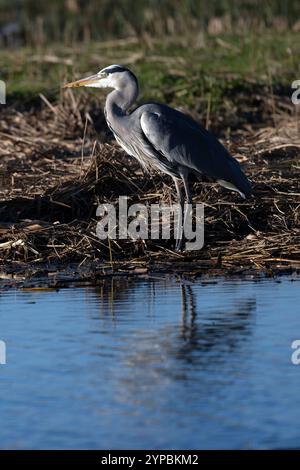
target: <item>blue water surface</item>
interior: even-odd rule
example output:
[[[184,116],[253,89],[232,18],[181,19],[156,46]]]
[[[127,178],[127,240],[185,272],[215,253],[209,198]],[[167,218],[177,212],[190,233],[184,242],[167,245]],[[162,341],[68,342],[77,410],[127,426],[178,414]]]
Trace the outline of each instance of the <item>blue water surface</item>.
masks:
[[[274,280],[214,279],[207,282],[164,278],[137,280],[132,279],[106,280],[96,287],[62,289],[58,291],[8,290],[0,292],[0,339],[6,343],[6,365],[0,365],[1,408],[0,448],[5,449],[263,449],[300,448],[300,366],[293,365],[291,343],[300,337],[300,278],[283,277]]]

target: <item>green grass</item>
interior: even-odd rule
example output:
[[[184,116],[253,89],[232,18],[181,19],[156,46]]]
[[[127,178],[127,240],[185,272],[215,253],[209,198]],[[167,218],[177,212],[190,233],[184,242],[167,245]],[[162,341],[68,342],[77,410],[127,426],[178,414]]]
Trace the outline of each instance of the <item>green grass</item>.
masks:
[[[198,47],[194,38],[181,38],[156,41],[150,45],[145,43],[125,44],[112,47],[104,43],[91,43],[87,46],[79,45],[72,49],[57,45],[36,49],[25,48],[0,51],[0,61],[1,79],[6,81],[7,87],[8,102],[33,100],[41,92],[51,99],[58,99],[61,92],[61,86],[65,81],[84,76],[112,63],[128,64],[137,75],[140,81],[141,89],[140,101],[154,100],[167,102],[174,106],[197,110],[205,108],[209,100],[212,112],[216,110],[228,93],[236,87],[247,89],[247,84],[252,83],[288,87],[292,80],[299,78],[300,74],[299,56],[300,42],[300,34],[289,32],[280,35],[267,30],[263,35],[255,34],[244,36],[228,35],[216,38],[204,36],[202,46]],[[89,90],[92,96],[99,94],[99,90]],[[50,63],[51,57],[55,59],[58,63]]]

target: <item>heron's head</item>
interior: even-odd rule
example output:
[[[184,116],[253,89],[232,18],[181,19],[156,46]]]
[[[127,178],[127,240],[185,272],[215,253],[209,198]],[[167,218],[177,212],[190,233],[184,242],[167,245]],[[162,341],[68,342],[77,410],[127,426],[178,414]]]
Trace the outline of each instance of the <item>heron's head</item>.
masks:
[[[88,77],[64,85],[64,88],[88,87],[101,88],[105,88],[122,89],[129,83],[135,81],[137,86],[137,80],[134,74],[128,69],[120,65],[111,65]]]

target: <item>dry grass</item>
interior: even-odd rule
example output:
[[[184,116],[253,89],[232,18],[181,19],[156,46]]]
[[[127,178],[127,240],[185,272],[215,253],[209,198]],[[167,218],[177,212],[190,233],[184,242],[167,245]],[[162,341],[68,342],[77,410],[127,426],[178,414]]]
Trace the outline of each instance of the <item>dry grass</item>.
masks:
[[[144,175],[136,162],[129,159],[110,137],[105,125],[103,116],[82,97],[76,97],[70,92],[57,104],[50,104],[43,96],[41,108],[21,111],[11,108],[3,109],[0,115],[0,184],[0,256],[3,272],[31,271],[41,266],[49,270],[74,263],[86,272],[112,270],[142,273],[148,268],[179,272],[244,272],[250,269],[269,272],[287,268],[300,269],[300,243],[299,220],[300,194],[300,171],[299,156],[300,152],[299,123],[293,105],[279,98],[255,96],[262,115],[268,114],[268,119],[251,125],[244,125],[242,129],[231,132],[230,139],[225,143],[242,164],[253,185],[253,197],[244,202],[235,194],[210,183],[193,183],[194,202],[205,202],[205,247],[198,252],[174,253],[172,241],[100,241],[95,235],[97,202],[109,201],[115,203],[119,195],[128,195],[130,202],[171,202],[175,196],[171,180],[158,174]],[[226,128],[226,119],[232,119],[232,111],[219,123],[217,117],[211,120],[213,129]],[[100,132],[99,144],[93,123]],[[248,108],[241,97],[245,113]]]

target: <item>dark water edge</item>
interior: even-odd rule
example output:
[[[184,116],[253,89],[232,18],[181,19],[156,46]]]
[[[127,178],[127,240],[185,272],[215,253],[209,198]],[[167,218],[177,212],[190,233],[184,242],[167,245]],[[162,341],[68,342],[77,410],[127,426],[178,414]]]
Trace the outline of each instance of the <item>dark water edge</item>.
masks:
[[[191,260],[185,261],[173,260],[162,262],[132,260],[133,261],[120,261],[111,263],[105,262],[69,263],[25,263],[17,262],[0,265],[0,290],[14,288],[64,288],[74,286],[95,286],[106,279],[133,278],[150,279],[157,276],[176,277],[183,277],[191,280],[202,279],[209,279],[215,277],[249,279],[259,280],[284,276],[299,276],[300,268],[295,265],[291,265],[287,263],[279,264],[271,264],[266,268],[237,266],[227,269],[213,265],[208,260],[198,261]]]

